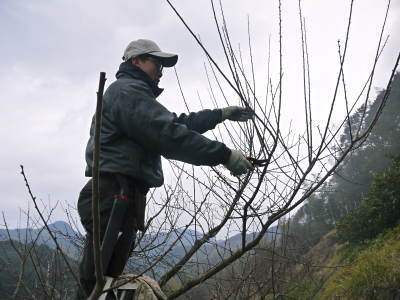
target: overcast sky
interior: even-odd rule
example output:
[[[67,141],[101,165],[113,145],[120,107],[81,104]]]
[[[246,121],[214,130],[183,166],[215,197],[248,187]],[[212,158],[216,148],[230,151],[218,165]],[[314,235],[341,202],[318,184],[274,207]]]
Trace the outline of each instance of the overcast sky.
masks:
[[[23,163],[35,195],[52,206],[58,201],[75,207],[79,191],[87,179],[84,175],[84,151],[88,136],[90,121],[94,111],[99,72],[107,72],[107,85],[113,81],[125,47],[132,39],[147,38],[156,41],[163,50],[180,54],[177,69],[191,109],[196,110],[201,108],[197,93],[202,97],[203,106],[211,106],[207,90],[207,81],[204,71],[204,55],[164,0],[135,1],[131,0],[104,1],[52,0],[0,0],[0,95],[1,103],[0,134],[1,139],[0,156],[0,210],[4,211],[10,226],[16,226],[20,208],[27,209],[30,202],[18,166]],[[306,19],[315,115],[324,120],[338,70],[337,40],[344,42],[350,1],[315,1],[303,0],[303,14]],[[249,16],[257,85],[262,92],[266,77],[269,38],[271,42],[271,75],[276,84],[278,77],[278,34],[277,1],[248,1],[230,0],[223,3],[234,47],[240,43],[244,58],[248,63],[247,34],[247,16]],[[367,78],[371,68],[387,1],[360,0],[355,2],[349,50],[345,69],[350,96],[354,98]],[[296,118],[296,113],[302,105],[301,52],[300,47],[298,1],[283,1],[284,112],[287,120]],[[173,2],[206,46],[226,70],[213,21],[209,1],[174,0]],[[400,5],[397,0],[392,5],[385,34],[390,36],[386,49],[382,55],[373,86],[379,88],[384,87],[400,47],[399,28]],[[166,89],[158,100],[174,112],[185,112],[173,70],[166,70],[160,85]],[[62,210],[56,210],[53,220],[65,219]],[[238,101],[232,96],[232,105]]]

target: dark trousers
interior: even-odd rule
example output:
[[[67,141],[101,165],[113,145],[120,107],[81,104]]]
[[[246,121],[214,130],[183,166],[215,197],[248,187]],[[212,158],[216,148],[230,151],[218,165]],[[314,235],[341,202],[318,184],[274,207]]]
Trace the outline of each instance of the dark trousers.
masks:
[[[93,249],[93,238],[92,234],[93,228],[91,203],[92,193],[92,180],[89,180],[80,193],[78,203],[78,211],[83,225],[86,231],[86,237],[84,250],[82,259],[79,269],[80,281],[87,296],[89,296],[95,285],[95,275]],[[121,227],[122,234],[119,238],[113,252],[108,268],[103,271],[106,276],[116,277],[121,275],[126,264],[130,254],[134,247],[137,229],[137,225],[134,212],[135,208],[134,201],[136,185],[134,181],[130,180],[129,187],[128,198],[130,202]],[[112,174],[102,174],[99,181],[100,189],[100,233],[102,242],[109,220],[116,194],[119,195],[121,188],[116,176]],[[79,299],[86,299],[80,290],[77,297]]]

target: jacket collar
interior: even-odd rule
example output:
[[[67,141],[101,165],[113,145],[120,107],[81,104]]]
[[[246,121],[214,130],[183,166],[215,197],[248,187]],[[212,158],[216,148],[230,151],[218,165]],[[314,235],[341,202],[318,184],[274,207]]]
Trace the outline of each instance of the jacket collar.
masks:
[[[119,69],[116,74],[117,79],[121,78],[126,77],[137,79],[146,82],[154,93],[155,97],[157,97],[162,93],[163,89],[158,87],[156,83],[142,70],[136,66],[132,64],[130,60],[126,62],[121,63]]]

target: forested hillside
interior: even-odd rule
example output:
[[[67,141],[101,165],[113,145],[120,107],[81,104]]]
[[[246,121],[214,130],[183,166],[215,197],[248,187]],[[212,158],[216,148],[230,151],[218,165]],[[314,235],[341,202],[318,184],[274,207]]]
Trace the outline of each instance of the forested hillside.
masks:
[[[297,211],[290,223],[290,230],[292,235],[299,236],[306,242],[305,247],[307,248],[317,243],[322,236],[334,227],[346,215],[358,207],[368,192],[371,184],[377,174],[387,169],[391,165],[393,156],[400,153],[400,73],[396,73],[389,100],[372,132],[346,160],[325,185]],[[371,121],[371,117],[376,110],[384,94],[383,89],[373,101],[369,102],[366,116],[362,114],[362,109],[357,109],[350,119],[361,121],[365,128]],[[339,153],[341,148],[343,148],[357,129],[350,127],[347,122],[340,140],[335,150]]]
[[[331,299],[337,297],[341,299],[399,299],[400,295],[400,272],[398,268],[400,256],[400,117],[400,74],[397,73],[392,88],[390,99],[374,129],[368,137],[347,159],[327,183],[286,223],[287,237],[291,255],[286,257],[293,262],[286,265],[290,271],[279,274],[286,280],[286,284],[280,285],[280,292],[297,299]],[[368,103],[368,113],[364,116],[358,109],[350,118],[361,121],[365,127],[371,122],[370,117],[380,103],[384,91],[381,91],[373,102]],[[347,125],[335,151],[339,152],[356,130]]]
[[[343,297],[343,299],[399,299],[400,295],[400,271],[398,267],[400,263],[400,162],[400,156],[396,156],[393,160],[393,164],[385,171],[378,173],[372,182],[370,188],[362,200],[360,206],[346,215],[336,224],[336,228],[325,235],[300,259],[301,264],[297,263],[292,269],[291,282],[283,288],[288,294],[299,299],[331,299],[337,297]]]

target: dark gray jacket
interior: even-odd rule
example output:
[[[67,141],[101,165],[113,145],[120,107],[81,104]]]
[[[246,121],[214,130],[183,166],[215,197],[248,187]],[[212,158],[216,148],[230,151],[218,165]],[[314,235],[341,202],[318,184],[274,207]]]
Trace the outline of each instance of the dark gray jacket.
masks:
[[[213,166],[227,162],[231,151],[222,143],[211,140],[201,135],[221,122],[221,109],[205,110],[195,113],[177,115],[168,111],[163,105],[156,101],[156,97],[162,92],[151,80],[145,72],[129,63],[122,63],[116,75],[117,80],[108,87],[104,95],[103,106],[101,136],[101,147],[99,167],[101,172],[121,173],[135,178],[141,181],[148,187],[157,187],[162,185],[164,181],[160,155],[170,159],[178,160],[192,164]],[[94,140],[94,118],[93,118],[86,150],[86,158],[87,166],[85,175],[91,177],[92,173]]]

